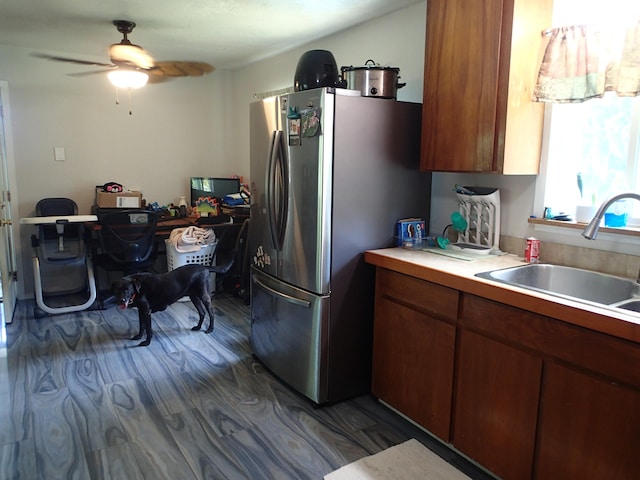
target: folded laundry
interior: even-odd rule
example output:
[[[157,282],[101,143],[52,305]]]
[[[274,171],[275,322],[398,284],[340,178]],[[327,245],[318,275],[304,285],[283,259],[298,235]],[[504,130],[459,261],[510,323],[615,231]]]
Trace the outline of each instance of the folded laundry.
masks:
[[[199,251],[204,245],[208,245],[216,243],[216,236],[212,229],[205,229],[194,226],[188,226],[190,227],[178,228],[171,231],[169,239],[177,251],[182,253]]]

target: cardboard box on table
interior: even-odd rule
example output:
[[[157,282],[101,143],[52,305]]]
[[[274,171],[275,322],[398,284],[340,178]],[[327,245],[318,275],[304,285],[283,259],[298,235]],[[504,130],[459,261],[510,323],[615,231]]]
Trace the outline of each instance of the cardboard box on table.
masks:
[[[106,192],[99,188],[96,188],[95,204],[100,208],[140,208],[142,204],[142,193],[137,191],[115,192]]]

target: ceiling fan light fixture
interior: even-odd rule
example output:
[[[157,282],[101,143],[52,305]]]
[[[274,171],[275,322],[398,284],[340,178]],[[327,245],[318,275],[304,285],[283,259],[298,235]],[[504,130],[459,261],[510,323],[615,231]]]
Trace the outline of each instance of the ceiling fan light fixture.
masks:
[[[118,88],[127,89],[135,89],[140,88],[146,85],[149,77],[147,73],[138,70],[118,69],[108,73],[108,77],[112,85]]]

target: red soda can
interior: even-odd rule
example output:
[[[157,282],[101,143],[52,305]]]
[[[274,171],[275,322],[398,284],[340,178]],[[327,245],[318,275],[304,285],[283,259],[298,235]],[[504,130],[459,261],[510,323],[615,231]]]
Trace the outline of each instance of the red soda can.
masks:
[[[525,262],[532,263],[539,263],[540,240],[539,240],[534,237],[528,237],[526,240],[525,254],[524,257]]]

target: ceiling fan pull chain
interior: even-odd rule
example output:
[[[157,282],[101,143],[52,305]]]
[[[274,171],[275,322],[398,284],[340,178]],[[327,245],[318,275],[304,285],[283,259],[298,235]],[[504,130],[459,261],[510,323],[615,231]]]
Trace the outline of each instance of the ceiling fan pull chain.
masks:
[[[129,103],[129,115],[132,115],[132,101],[131,88],[128,89]]]
[[[129,115],[132,115],[132,90],[131,88],[127,88],[128,95],[129,111]],[[119,95],[119,91],[120,89],[116,87],[116,105],[120,105]]]

